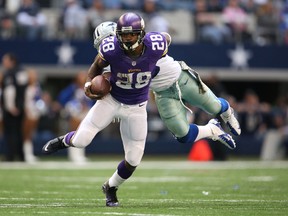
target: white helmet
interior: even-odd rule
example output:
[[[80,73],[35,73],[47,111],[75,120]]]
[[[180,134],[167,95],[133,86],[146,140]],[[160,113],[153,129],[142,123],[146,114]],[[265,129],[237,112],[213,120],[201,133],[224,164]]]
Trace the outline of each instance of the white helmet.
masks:
[[[107,21],[105,22],[103,22],[96,27],[93,34],[94,42],[94,46],[98,51],[99,46],[103,39],[109,36],[113,36],[116,35],[116,28],[117,24],[115,22]]]

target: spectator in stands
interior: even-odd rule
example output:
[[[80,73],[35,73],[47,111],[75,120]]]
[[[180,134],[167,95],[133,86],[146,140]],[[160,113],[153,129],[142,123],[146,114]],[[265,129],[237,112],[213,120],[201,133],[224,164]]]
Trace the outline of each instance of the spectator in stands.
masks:
[[[87,14],[88,18],[88,22],[89,34],[90,35],[92,36],[96,27],[102,22],[104,21],[104,8],[103,1],[101,0],[93,0],[93,4],[92,5],[88,10]]]
[[[47,23],[47,19],[45,15],[41,12],[39,7],[37,3],[32,0],[22,0],[22,2],[16,16],[17,26],[18,24],[19,35],[20,37],[31,40],[39,39],[43,39],[45,36],[46,27]]]
[[[188,0],[163,0],[159,1],[156,0],[159,5],[161,9],[172,11],[173,10],[184,10],[193,11],[194,7],[194,1]]]
[[[237,42],[242,41],[246,41],[251,40],[251,35],[248,28],[249,20],[248,14],[240,7],[239,0],[228,0],[228,5],[224,7],[222,14],[222,18],[224,22],[229,28],[232,34],[233,38],[233,40]]]
[[[252,136],[257,134],[257,133],[265,130],[264,118],[264,114],[265,114],[262,110],[258,95],[252,90],[248,89],[245,93],[244,97],[243,102],[238,104],[238,111],[239,117],[238,117],[242,130],[242,135],[250,135]]]
[[[143,5],[143,13],[144,13],[143,17],[145,20],[146,27],[145,28],[147,32],[155,31],[160,32],[170,32],[170,27],[169,23],[157,10],[156,0],[144,0]]]
[[[220,23],[216,23],[217,19],[216,15],[208,11],[208,7],[206,1],[204,0],[196,0],[195,5],[194,18],[194,22],[196,34],[196,40],[204,42],[211,42],[215,44],[218,44],[228,40],[231,36],[229,30],[225,25],[221,25]]]
[[[280,25],[281,39],[282,43],[287,44],[288,44],[288,1],[284,6],[281,12],[280,17]]]
[[[284,96],[279,96],[277,99],[276,104],[269,113],[269,118],[267,124],[268,128],[264,135],[264,138],[262,147],[260,157],[263,160],[275,160],[284,159],[286,155],[285,146],[284,144],[286,140],[287,142],[288,132],[288,102],[286,97]]]
[[[259,6],[258,10],[256,12],[256,37],[255,39],[257,44],[262,45],[270,44],[272,43],[276,43],[278,40],[278,36],[279,16],[279,12],[273,3],[274,2],[270,0],[265,3]]]
[[[85,9],[81,6],[77,0],[66,0],[64,8],[61,17],[62,15],[63,26],[66,40],[67,39],[85,39],[88,37],[87,26],[88,22],[87,13]]]
[[[10,39],[15,37],[15,30],[16,32],[15,23],[13,17],[13,16],[6,12],[0,10],[0,38],[3,39]]]
[[[137,0],[121,0],[122,9],[127,10],[140,10],[141,8],[141,2]]]
[[[94,0],[79,0],[79,2],[84,9],[90,9],[88,8],[92,7]]]
[[[219,77],[216,75],[212,73],[210,74],[212,75],[210,75],[205,78],[205,82],[207,85],[211,90],[214,94],[224,98],[226,97],[227,92],[222,82],[220,82]]]
[[[252,14],[255,14],[258,7],[258,5],[257,5],[255,0],[241,0],[241,5],[243,9],[244,9],[246,13],[254,15]]]
[[[46,91],[42,91],[41,98],[38,102],[38,109],[41,110],[41,115],[38,121],[37,127],[37,131],[34,137],[33,137],[35,142],[39,145],[43,144],[43,145],[49,140],[53,138],[58,134],[59,126],[59,115],[61,107],[58,102],[53,101],[53,100],[50,93]]]
[[[219,13],[222,12],[223,8],[222,3],[221,5],[221,0],[211,0],[206,3],[208,3],[207,7],[208,5],[208,11],[211,12],[215,12]]]
[[[121,0],[103,0],[105,8],[110,9],[115,9],[113,10],[117,9],[121,9]]]

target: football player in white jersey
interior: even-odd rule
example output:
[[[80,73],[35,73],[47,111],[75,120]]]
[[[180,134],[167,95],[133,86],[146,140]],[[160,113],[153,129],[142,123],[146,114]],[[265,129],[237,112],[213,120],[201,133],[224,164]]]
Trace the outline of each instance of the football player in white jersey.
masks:
[[[159,60],[156,65],[160,70],[158,74],[151,80],[150,88],[154,91],[157,108],[162,119],[167,127],[180,143],[191,143],[204,138],[210,138],[221,142],[231,149],[235,149],[236,145],[232,137],[224,132],[217,119],[211,119],[207,125],[201,126],[194,124],[189,124],[186,116],[187,108],[183,101],[184,101],[191,105],[199,107],[208,113],[215,116],[220,116],[227,125],[233,135],[239,136],[241,132],[240,126],[236,118],[235,118],[233,110],[225,99],[216,97],[214,93],[202,82],[198,74],[184,63],[176,61],[171,57],[167,55]],[[94,37],[94,46],[97,50],[103,39],[104,38],[115,33],[113,25],[117,23],[109,22],[104,22],[95,28]],[[171,40],[169,33],[162,33],[167,39],[170,46]],[[106,68],[106,72],[109,72],[110,68]]]

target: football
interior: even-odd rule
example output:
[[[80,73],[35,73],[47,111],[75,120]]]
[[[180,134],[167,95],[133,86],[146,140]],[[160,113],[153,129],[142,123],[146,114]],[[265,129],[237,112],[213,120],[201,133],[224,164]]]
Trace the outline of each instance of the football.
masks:
[[[111,86],[109,80],[107,79],[102,75],[98,75],[92,79],[90,89],[92,94],[104,96],[110,92],[111,88]]]

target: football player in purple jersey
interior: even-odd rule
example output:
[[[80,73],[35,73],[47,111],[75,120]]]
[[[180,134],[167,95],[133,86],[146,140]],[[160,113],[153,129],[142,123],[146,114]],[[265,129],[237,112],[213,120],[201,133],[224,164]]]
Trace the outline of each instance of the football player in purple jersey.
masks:
[[[87,81],[84,88],[85,94],[92,99],[99,99],[90,110],[87,115],[82,121],[76,131],[72,131],[64,135],[51,140],[44,145],[42,150],[44,154],[49,154],[65,148],[72,147],[83,148],[89,145],[97,133],[110,124],[114,118],[120,118],[120,131],[125,153],[125,159],[119,163],[116,171],[102,187],[102,189],[106,196],[106,206],[113,207],[119,205],[116,193],[119,186],[130,177],[140,163],[144,152],[145,144],[147,133],[147,113],[146,109],[151,79],[157,75],[158,71],[155,63],[161,58],[166,55],[168,49],[166,39],[162,34],[155,32],[146,34],[144,30],[144,20],[138,14],[132,13],[125,13],[119,19],[117,23],[116,36],[111,36],[103,39],[99,48],[99,52],[89,70],[87,76]],[[91,80],[97,75],[101,74],[104,68],[110,64],[111,69],[111,74],[110,81],[112,89],[109,95],[93,95],[90,90]]]

